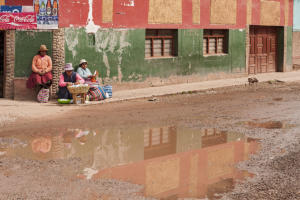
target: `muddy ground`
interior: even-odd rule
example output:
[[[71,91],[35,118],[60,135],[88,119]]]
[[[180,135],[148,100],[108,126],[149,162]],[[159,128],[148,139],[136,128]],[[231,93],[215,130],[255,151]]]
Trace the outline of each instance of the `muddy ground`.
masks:
[[[223,195],[222,199],[300,199],[300,145],[300,117],[300,82],[288,83],[271,82],[269,83],[261,83],[253,87],[244,86],[232,87],[193,93],[188,93],[155,98],[151,99],[142,99],[83,107],[63,114],[58,113],[55,117],[44,117],[40,119],[19,119],[14,123],[0,130],[1,137],[21,134],[25,132],[32,135],[55,134],[46,131],[50,128],[94,128],[138,126],[145,127],[173,125],[195,129],[212,128],[243,133],[252,138],[259,138],[261,143],[261,150],[248,161],[240,163],[239,167],[255,174],[256,176],[238,184],[232,192]],[[76,171],[80,164],[80,160],[72,159],[43,161],[27,160],[19,157],[13,158],[2,156],[0,160],[0,199],[145,199],[138,195],[141,188],[140,186],[112,180],[82,180],[73,176],[72,172]]]

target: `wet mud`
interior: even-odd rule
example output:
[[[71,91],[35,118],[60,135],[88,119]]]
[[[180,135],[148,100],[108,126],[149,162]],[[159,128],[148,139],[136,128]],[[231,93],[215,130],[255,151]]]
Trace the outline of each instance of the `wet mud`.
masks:
[[[252,128],[259,128],[274,129],[280,129],[284,127],[285,125],[285,124],[279,121],[274,121],[260,122],[250,121],[252,122],[247,122],[248,126]]]
[[[22,119],[0,131],[0,176],[1,180],[0,199],[299,199],[299,149],[299,143],[300,83],[279,83],[273,84],[261,83],[254,87],[238,87],[222,88],[217,90],[160,97],[154,97],[155,101],[140,99],[130,101],[85,107],[53,118],[45,118],[33,121]]]

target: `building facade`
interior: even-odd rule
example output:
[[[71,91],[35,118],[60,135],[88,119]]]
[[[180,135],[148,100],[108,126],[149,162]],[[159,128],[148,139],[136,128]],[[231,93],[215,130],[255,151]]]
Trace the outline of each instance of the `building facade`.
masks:
[[[299,11],[300,7],[300,0],[294,0],[294,12],[293,29],[293,65],[295,69],[299,69],[300,67],[300,15]],[[297,11],[298,9],[298,13]]]
[[[14,77],[5,79],[4,84],[4,97],[26,96],[23,91],[28,92],[24,86],[24,82],[31,72],[30,63],[40,44],[44,43],[54,50],[49,52],[55,62],[54,69],[55,77],[60,73],[65,62],[71,62],[74,66],[78,66],[79,59],[86,58],[92,71],[98,70],[103,83],[108,83],[119,87],[141,87],[173,83],[187,82],[269,72],[292,71],[293,0],[150,0],[139,1],[135,0],[65,0],[60,2],[58,30],[16,30],[6,31],[5,34],[10,33],[14,39],[14,64],[9,59],[5,63],[6,75],[3,77]],[[57,87],[57,84],[53,84],[53,93]]]

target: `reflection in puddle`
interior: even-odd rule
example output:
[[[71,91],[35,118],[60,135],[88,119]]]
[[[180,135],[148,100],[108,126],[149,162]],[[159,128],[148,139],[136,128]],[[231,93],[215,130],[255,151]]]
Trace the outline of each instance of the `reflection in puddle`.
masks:
[[[81,173],[77,176],[88,179],[111,178],[137,184],[144,185],[144,195],[165,199],[172,199],[190,197],[217,199],[219,194],[232,190],[236,182],[252,175],[246,172],[237,170],[234,166],[239,162],[248,159],[249,155],[256,152],[259,146],[256,140],[246,137],[242,134],[225,132],[214,129],[195,130],[191,129],[182,129],[172,126],[159,128],[135,129],[86,130],[76,129],[61,130],[50,136],[32,136],[24,135],[0,138],[0,156],[17,157],[42,160],[80,158],[81,162]]]
[[[285,124],[280,121],[275,121],[259,122],[253,122],[249,121],[251,122],[247,122],[248,126],[254,128],[259,128],[274,129],[278,129],[285,128]]]

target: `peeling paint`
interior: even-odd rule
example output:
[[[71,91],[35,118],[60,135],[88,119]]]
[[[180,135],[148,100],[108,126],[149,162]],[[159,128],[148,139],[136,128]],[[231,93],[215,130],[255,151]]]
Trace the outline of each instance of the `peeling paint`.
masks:
[[[110,67],[109,60],[107,55],[109,52],[112,53],[117,53],[118,59],[118,78],[119,82],[121,82],[123,77],[121,68],[124,50],[131,45],[126,40],[126,36],[128,31],[126,30],[112,31],[108,30],[106,31],[98,31],[96,35],[96,51],[103,53],[103,60],[102,60],[106,68],[106,76],[110,78]]]
[[[123,31],[122,31],[120,39],[120,46],[118,50],[116,51],[119,53],[118,58],[118,76],[119,82],[121,82],[123,77],[122,72],[121,66],[123,57],[123,53],[125,49],[126,48],[130,46],[130,43],[126,42],[125,40],[127,32]]]
[[[65,33],[66,49],[70,52],[72,56],[72,60],[70,62],[74,62],[73,60],[80,60],[79,56],[86,55],[85,48],[89,48],[88,51],[92,51],[94,55],[95,62],[100,64],[100,66],[104,66],[104,73],[102,67],[102,74],[105,81],[110,81],[114,76],[117,81],[121,82],[123,78],[122,69],[122,65],[124,53],[127,52],[127,48],[132,45],[128,41],[128,30],[124,29],[104,29],[96,31],[95,36],[95,46],[90,46],[87,39],[85,38],[86,34],[86,29],[79,30],[74,28],[65,28]],[[114,72],[113,77],[111,73],[112,67]]]
[[[127,4],[126,2],[121,3],[121,5],[129,7],[134,7],[135,5],[135,1],[133,0],[127,0]]]
[[[118,69],[118,78],[119,82],[121,82],[123,77],[122,70],[121,71],[121,66],[122,58],[119,57],[118,60],[119,60]]]
[[[95,33],[99,30],[100,26],[96,25],[95,24],[93,18],[93,0],[89,0],[89,10],[87,22],[86,31],[88,33]]]
[[[32,37],[36,36],[35,35],[35,32],[31,31],[28,31],[26,32],[27,36]]]
[[[88,180],[92,178],[93,176],[94,175],[98,173],[98,170],[97,170],[90,168],[86,168],[83,170],[83,174],[87,177],[85,178],[88,179]]]
[[[141,74],[137,74],[134,72],[128,76],[129,81],[130,80],[141,81],[143,77],[143,75]]]
[[[65,34],[65,39],[67,46],[67,47],[72,53],[73,59],[77,54],[75,47],[76,48],[78,44],[78,35],[76,31],[75,32],[74,28],[68,28],[70,29],[66,29]]]
[[[106,77],[110,77],[110,67],[108,59],[106,52],[103,52],[103,62],[107,70],[106,73]]]
[[[95,149],[94,157],[94,161],[91,168],[93,169],[95,168],[100,170],[116,164],[118,163],[119,164],[126,163],[126,161],[125,156],[127,151],[128,153],[129,147],[125,140],[124,142],[122,139],[122,135],[120,130],[116,133],[109,132],[108,130],[105,130],[103,134],[101,134],[100,143],[101,145]]]

